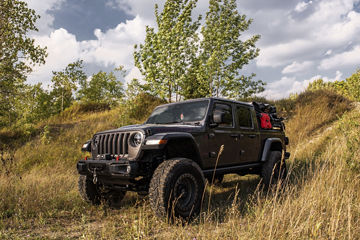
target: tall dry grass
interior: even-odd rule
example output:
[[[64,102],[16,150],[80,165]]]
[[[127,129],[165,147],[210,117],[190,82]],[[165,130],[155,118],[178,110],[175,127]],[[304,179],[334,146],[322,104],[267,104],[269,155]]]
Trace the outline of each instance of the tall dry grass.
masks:
[[[89,114],[85,120],[78,121],[74,118],[62,124],[72,124],[58,131],[40,136],[18,150],[16,154],[16,170],[14,174],[0,176],[0,239],[27,238],[54,238],[107,239],[334,239],[360,239],[360,172],[358,167],[360,156],[360,109],[349,110],[348,105],[336,104],[329,108],[334,101],[321,100],[330,98],[314,96],[312,105],[298,105],[294,117],[287,122],[288,133],[292,143],[290,149],[292,156],[288,163],[289,175],[283,191],[276,187],[267,193],[261,190],[260,179],[256,176],[226,176],[223,184],[213,186],[206,191],[204,202],[203,211],[197,220],[191,223],[170,225],[154,216],[147,201],[133,193],[127,195],[120,210],[112,210],[103,205],[91,206],[82,201],[77,192],[77,176],[75,165],[77,158],[81,156],[78,146],[96,131],[120,125],[116,113],[111,111],[93,114]],[[313,118],[319,115],[319,108],[326,112],[320,118]],[[337,116],[326,113],[332,110]]]

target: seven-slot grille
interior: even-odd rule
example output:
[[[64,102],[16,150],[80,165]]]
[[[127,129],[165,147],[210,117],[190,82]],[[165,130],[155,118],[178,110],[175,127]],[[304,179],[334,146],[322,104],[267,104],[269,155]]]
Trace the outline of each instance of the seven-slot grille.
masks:
[[[128,141],[130,134],[131,133],[125,132],[121,133],[110,133],[102,134],[98,135],[95,139],[96,143],[95,144],[95,154],[100,155],[108,155],[106,154],[114,155],[124,155],[128,154]]]

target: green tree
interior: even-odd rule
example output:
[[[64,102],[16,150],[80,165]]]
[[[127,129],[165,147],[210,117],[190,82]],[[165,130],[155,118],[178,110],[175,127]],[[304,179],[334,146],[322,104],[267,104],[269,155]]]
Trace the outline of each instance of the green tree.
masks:
[[[161,13],[158,10],[158,5],[155,5],[155,13],[157,25],[157,33],[154,28],[146,26],[146,35],[145,42],[139,46],[136,45],[134,54],[135,64],[139,69],[148,84],[151,93],[171,102],[175,94],[175,99],[179,101],[182,91],[181,86],[181,82],[185,81],[190,73],[191,65],[193,60],[196,56],[197,51],[196,45],[198,38],[196,31],[200,24],[200,16],[197,21],[193,22],[191,17],[192,11],[196,5],[197,0],[167,0]]]
[[[46,49],[35,45],[34,40],[27,36],[28,31],[39,31],[34,24],[39,17],[34,10],[28,8],[27,4],[25,2],[17,0],[1,0],[0,3],[0,99],[1,103],[0,110],[0,125],[9,125],[14,122],[12,118],[14,109],[15,98],[21,94],[22,87],[26,79],[26,75],[32,71],[32,67],[37,64],[41,64],[45,63],[46,53]],[[7,119],[5,123],[3,119]]]
[[[260,81],[251,81],[255,74],[248,76],[241,75],[241,69],[259,54],[259,49],[255,47],[255,44],[261,36],[255,35],[246,40],[241,40],[242,33],[248,29],[253,19],[247,19],[245,15],[240,15],[237,10],[236,0],[209,0],[209,10],[206,15],[205,24],[201,29],[201,33],[203,38],[200,44],[200,53],[199,57],[200,61],[199,70],[197,77],[201,83],[206,83],[201,90],[206,90],[206,93],[199,91],[201,96],[223,96],[231,98],[245,98],[255,93],[263,91],[264,82]]]
[[[86,83],[86,85],[82,84],[82,88],[79,91],[79,97],[82,101],[89,102],[102,103],[106,103],[110,105],[116,105],[120,99],[124,98],[124,92],[123,85],[120,79],[118,79],[113,71],[109,73],[104,72],[100,71],[92,76],[89,82]],[[121,67],[116,68],[115,72],[119,73],[122,78],[124,78],[126,73],[122,65]]]
[[[323,79],[318,79],[310,83],[308,84],[310,85],[308,85],[306,90],[313,91],[314,91],[327,88],[329,87],[329,84],[323,81]]]
[[[349,97],[355,100],[356,101],[360,101],[360,69],[357,70],[357,71],[348,78],[346,80],[346,87]]]
[[[357,101],[360,101],[360,69],[353,74],[348,78],[345,80],[339,80],[332,82],[325,82],[321,79],[316,80],[308,85],[307,90],[315,90],[326,89],[330,90],[347,97],[350,99]]]
[[[238,13],[235,0],[209,0],[209,10],[206,14],[205,23],[201,30],[201,38],[198,33],[201,16],[195,21],[192,20],[192,11],[195,7],[197,1],[183,0],[167,0],[161,14],[158,13],[158,5],[154,6],[158,29],[156,33],[154,29],[147,26],[145,43],[139,46],[135,46],[134,56],[136,65],[144,76],[146,82],[152,87],[150,92],[171,101],[175,92],[175,99],[211,96],[224,96],[237,99],[246,97],[264,90],[262,81],[254,81],[255,73],[248,76],[242,75],[240,71],[251,60],[258,56],[259,50],[254,45],[261,36],[255,35],[246,40],[242,40],[242,33],[248,29],[252,21],[245,16]]]
[[[139,80],[135,78],[133,79],[132,79],[130,83],[127,83],[127,86],[125,94],[127,99],[130,100],[136,99],[135,98],[135,97],[142,93],[147,93],[149,92],[149,88],[148,84],[141,84]]]
[[[41,83],[33,85],[25,85],[22,91],[22,96],[17,98],[16,97],[15,106],[18,122],[18,124],[27,124],[25,123],[31,124],[36,123],[43,119],[45,119],[51,116],[53,111],[52,105],[53,105],[52,101],[52,97],[49,92],[45,90],[41,87]]]
[[[62,71],[57,72],[53,70],[52,84],[53,82],[53,89],[51,93],[54,99],[54,104],[57,112],[62,112],[66,108],[70,106],[73,100],[73,94],[77,89],[77,83],[83,86],[86,85],[86,79],[87,77],[83,70],[83,60],[78,60],[78,61],[68,64],[66,68]]]

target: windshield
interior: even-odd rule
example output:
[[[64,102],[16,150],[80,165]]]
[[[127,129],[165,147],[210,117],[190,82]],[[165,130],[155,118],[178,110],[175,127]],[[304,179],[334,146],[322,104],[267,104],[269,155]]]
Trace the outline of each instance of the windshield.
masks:
[[[162,124],[179,123],[194,122],[198,122],[204,119],[208,107],[209,101],[207,100],[202,100],[204,101],[187,102],[169,105],[161,106],[155,109],[148,119],[146,123],[151,124]]]

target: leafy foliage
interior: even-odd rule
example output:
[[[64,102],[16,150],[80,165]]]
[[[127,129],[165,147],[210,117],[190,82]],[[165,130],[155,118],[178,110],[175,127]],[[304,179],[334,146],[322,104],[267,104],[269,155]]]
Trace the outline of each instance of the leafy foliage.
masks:
[[[107,73],[102,71],[97,72],[99,73],[93,74],[89,82],[85,81],[81,83],[81,88],[78,93],[79,99],[85,102],[102,103],[106,103],[110,105],[116,105],[124,96],[124,91],[122,82],[115,76],[114,72]],[[123,78],[126,72],[122,66],[119,67],[114,70],[120,73]]]
[[[333,91],[334,91],[351,99],[356,101],[360,101],[360,69],[353,74],[348,78],[346,80],[330,82],[326,82],[321,79],[315,80],[314,82],[310,83],[307,89],[308,90],[312,91],[322,89],[327,89]]]
[[[54,99],[54,104],[57,111],[55,112],[62,112],[66,108],[70,106],[73,99],[73,92],[78,89],[76,83],[84,84],[86,81],[86,75],[83,70],[83,60],[78,60],[77,62],[71,63],[62,71],[57,72],[53,70],[52,84],[53,82],[53,89],[51,93]]]
[[[146,26],[146,36],[144,44],[135,47],[134,57],[135,61],[135,65],[139,68],[150,88],[150,93],[158,95],[162,98],[166,98],[170,102],[172,101],[174,92],[176,100],[180,100],[181,88],[180,83],[184,81],[191,73],[190,69],[191,63],[195,57],[196,51],[195,43],[199,40],[196,31],[201,23],[199,23],[200,17],[197,21],[193,22],[191,17],[192,11],[196,5],[196,0],[168,0],[165,4],[162,12],[158,13],[158,5],[155,5],[155,14],[158,30],[156,33],[154,28]]]
[[[144,120],[149,116],[156,106],[160,105],[165,103],[165,101],[157,97],[156,97],[144,92],[142,92],[133,99],[129,100],[127,104],[127,106],[128,110],[127,110],[129,117],[135,119],[143,121]]]
[[[21,93],[21,90],[26,79],[26,75],[31,72],[33,65],[45,63],[46,49],[35,45],[34,40],[27,36],[28,31],[37,31],[35,23],[39,16],[35,14],[34,10],[28,8],[25,2],[17,0],[2,0],[0,3],[0,73],[0,99],[1,103],[0,108],[0,126],[9,125],[13,122],[15,98]]]
[[[239,74],[242,67],[258,56],[259,50],[254,46],[260,35],[255,35],[246,40],[242,40],[241,33],[247,30],[253,20],[247,20],[245,15],[241,15],[237,12],[235,0],[211,0],[209,10],[206,15],[205,24],[200,30],[201,15],[193,22],[192,17],[192,11],[196,6],[197,0],[167,0],[162,11],[159,15],[157,4],[155,8],[155,13],[158,31],[147,26],[145,42],[139,46],[135,46],[134,56],[136,65],[140,70],[144,77],[151,94],[158,95],[168,101],[210,96],[224,96],[237,99],[247,97],[263,90],[264,82],[251,80],[255,75],[246,76]]]
[[[237,10],[236,0],[210,0],[209,10],[206,15],[205,24],[201,30],[203,38],[200,44],[199,68],[197,78],[203,83],[198,91],[200,96],[223,96],[237,99],[251,96],[255,93],[263,91],[264,82],[260,81],[251,81],[255,74],[248,76],[241,75],[240,71],[245,64],[259,55],[259,49],[254,46],[261,35],[255,35],[244,41],[241,38],[241,33],[247,30],[253,19],[247,19],[245,15],[240,15]]]

